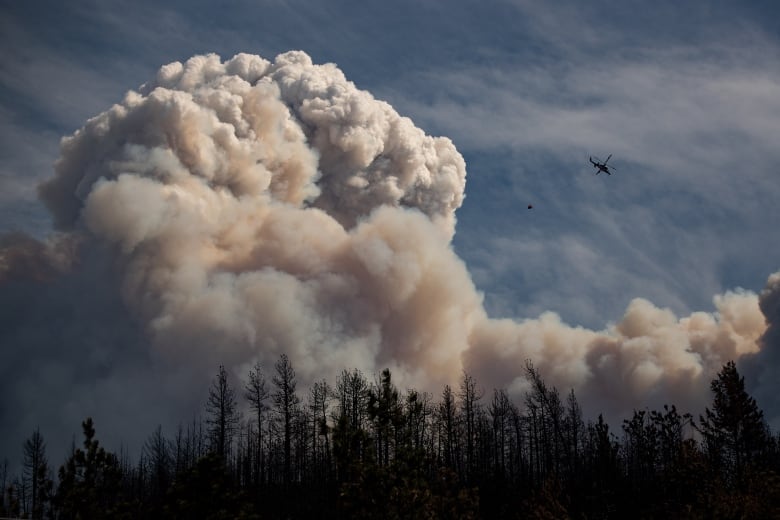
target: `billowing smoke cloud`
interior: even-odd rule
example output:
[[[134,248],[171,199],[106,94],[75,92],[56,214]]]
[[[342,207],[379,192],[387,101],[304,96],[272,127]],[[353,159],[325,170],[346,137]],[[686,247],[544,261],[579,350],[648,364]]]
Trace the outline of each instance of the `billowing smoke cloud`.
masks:
[[[767,412],[770,423],[774,428],[780,428],[780,397],[777,386],[780,376],[780,272],[771,275],[759,298],[759,305],[766,318],[768,326],[765,332],[759,340],[760,349],[752,355],[745,357],[742,363],[748,384],[754,392],[759,405]]]
[[[41,194],[61,229],[84,229],[97,240],[114,245],[123,269],[122,293],[130,311],[146,325],[154,347],[153,354],[174,362],[195,356],[212,368],[220,361],[235,367],[259,359],[268,365],[285,351],[304,375],[355,365],[368,370],[380,363],[426,368],[439,381],[460,369],[460,355],[472,316],[480,311],[479,299],[464,269],[448,248],[465,185],[465,162],[448,139],[429,137],[388,105],[357,89],[334,65],[314,66],[306,54],[291,51],[270,63],[257,56],[239,55],[223,64],[215,54],[163,67],[155,80],[93,120],[64,142],[55,178],[41,187]]]
[[[592,414],[604,412],[611,417],[621,417],[632,410],[672,403],[685,410],[700,411],[710,398],[708,383],[726,362],[757,351],[757,340],[765,328],[765,322],[755,294],[739,291],[714,297],[715,313],[697,312],[680,319],[667,309],[662,309],[643,299],[633,299],[619,323],[599,332],[566,326],[554,313],[543,314],[539,319],[520,322],[486,320],[474,329],[471,347],[463,354],[466,366],[505,387],[524,390],[527,383],[517,371],[523,359],[530,359],[551,382],[563,389],[574,387],[586,410]]]
[[[465,368],[485,387],[505,387],[520,396],[526,387],[522,375],[526,359],[534,362],[548,382],[564,391],[573,386],[588,412],[628,413],[631,409],[671,402],[697,411],[708,399],[707,383],[727,360],[754,353],[766,326],[756,294],[734,291],[714,298],[716,311],[681,318],[642,299],[633,300],[620,322],[599,332],[567,326],[552,312],[523,322],[489,319],[465,266],[449,246],[465,187],[465,162],[449,139],[429,137],[385,103],[356,88],[334,64],[316,65],[303,52],[288,52],[271,61],[242,53],[223,63],[215,54],[162,66],[156,78],[63,140],[55,175],[39,191],[64,237],[85,244],[81,249],[34,245],[47,251],[44,271],[69,268],[69,286],[56,294],[86,309],[101,301],[100,327],[122,331],[122,340],[102,347],[103,356],[123,358],[98,364],[106,394],[121,401],[119,386],[133,385],[133,412],[144,407],[152,380],[164,375],[164,383],[153,383],[173,411],[198,404],[218,363],[242,377],[256,360],[269,368],[283,351],[290,357],[303,384],[355,367],[371,373],[389,366],[400,383],[438,393],[445,383],[456,384]],[[24,256],[5,245],[0,260],[0,282],[18,274],[13,258]],[[68,395],[69,407],[88,414],[102,396]],[[6,395],[20,395],[29,388],[4,382]],[[14,360],[32,374],[33,364],[19,353]],[[47,285],[39,281],[25,285],[27,291],[43,291]],[[92,374],[64,378],[62,386],[90,378]],[[37,340],[4,334],[23,346]]]

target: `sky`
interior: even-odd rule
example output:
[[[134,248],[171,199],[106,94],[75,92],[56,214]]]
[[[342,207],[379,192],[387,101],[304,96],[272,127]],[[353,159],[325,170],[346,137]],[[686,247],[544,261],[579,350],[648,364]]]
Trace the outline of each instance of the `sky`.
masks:
[[[14,457],[23,439],[38,426],[56,454],[88,414],[112,444],[138,445],[161,422],[168,432],[195,413],[220,362],[239,380],[255,360],[269,367],[281,352],[289,352],[302,381],[313,381],[324,366],[336,373],[350,364],[370,372],[390,365],[403,385],[430,381],[432,393],[467,369],[487,388],[501,385],[522,396],[522,363],[529,358],[564,392],[575,387],[587,412],[608,411],[614,416],[674,399],[698,415],[708,400],[708,382],[724,361],[734,357],[770,420],[780,427],[780,404],[776,399],[778,266],[780,91],[780,18],[773,2],[675,2],[409,1],[33,2],[0,3],[0,251],[0,336],[1,348],[0,456]],[[238,128],[235,113],[253,129],[232,139],[222,136],[211,115]],[[587,158],[609,156],[615,174],[596,176]],[[273,85],[250,96],[246,88]]]

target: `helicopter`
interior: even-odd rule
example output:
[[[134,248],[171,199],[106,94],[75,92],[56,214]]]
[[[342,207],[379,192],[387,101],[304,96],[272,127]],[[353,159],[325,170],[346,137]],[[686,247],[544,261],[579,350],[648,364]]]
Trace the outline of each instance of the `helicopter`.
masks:
[[[608,173],[606,174],[611,175],[610,169],[615,170],[614,166],[607,166],[607,162],[608,162],[612,155],[611,153],[603,163],[601,163],[597,156],[594,162],[593,158],[589,156],[590,163],[598,170],[594,173],[597,175],[601,172]]]

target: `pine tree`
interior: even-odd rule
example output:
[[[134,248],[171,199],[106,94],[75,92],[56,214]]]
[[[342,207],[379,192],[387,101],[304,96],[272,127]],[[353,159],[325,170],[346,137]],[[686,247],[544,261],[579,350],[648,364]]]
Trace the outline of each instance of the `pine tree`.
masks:
[[[229,452],[233,437],[238,427],[239,419],[235,392],[228,382],[226,370],[223,365],[220,365],[218,373],[211,386],[207,402],[206,409],[209,416],[207,420],[213,451],[222,458],[226,458]]]
[[[257,362],[249,373],[249,379],[245,385],[245,396],[255,417],[257,438],[255,444],[255,453],[253,454],[254,466],[253,472],[255,480],[258,482],[263,482],[263,470],[264,466],[263,462],[263,427],[265,411],[268,409],[266,402],[269,396],[269,392],[266,380],[259,362]]]
[[[713,396],[712,409],[706,407],[704,416],[700,416],[698,429],[702,435],[708,453],[712,462],[723,469],[728,479],[739,479],[747,466],[758,462],[762,450],[767,444],[767,429],[762,412],[758,407],[755,400],[745,391],[744,378],[740,376],[733,361],[729,361],[721,370],[710,386]]]
[[[566,415],[564,421],[565,440],[567,455],[569,466],[569,479],[574,480],[581,467],[580,452],[581,448],[584,443],[585,425],[582,416],[582,411],[572,388],[567,398]]]
[[[460,413],[464,429],[465,439],[465,453],[466,461],[465,468],[467,481],[473,479],[476,468],[476,422],[479,409],[479,401],[482,396],[482,392],[477,390],[476,383],[472,376],[464,371],[460,386],[460,391],[458,396],[460,401]]]
[[[83,448],[75,449],[64,465],[59,468],[59,486],[54,500],[59,509],[59,519],[79,518],[106,518],[116,514],[122,498],[120,492],[122,475],[118,459],[115,454],[106,451],[95,438],[95,428],[91,418],[87,418],[82,424],[84,436]]]
[[[655,480],[655,469],[659,451],[657,434],[654,424],[650,419],[650,415],[644,410],[635,410],[632,419],[623,421],[624,441],[624,453],[630,482],[635,495],[640,496],[651,497]]]
[[[492,424],[492,442],[494,450],[493,459],[493,463],[498,475],[505,475],[507,452],[509,448],[508,443],[508,438],[511,431],[510,417],[512,405],[510,400],[505,390],[494,390],[493,398],[488,408]]]
[[[166,491],[172,479],[171,476],[173,468],[173,463],[171,453],[171,442],[162,434],[162,427],[159,425],[146,441],[143,447],[143,454],[147,461],[149,471],[150,498],[154,506],[159,506]]]
[[[442,394],[442,400],[439,406],[438,416],[441,426],[442,432],[440,436],[442,440],[443,448],[444,465],[449,468],[454,468],[456,460],[456,407],[453,393],[450,386],[446,385]]]
[[[560,474],[560,469],[563,456],[566,451],[566,441],[564,433],[565,410],[558,391],[556,387],[548,388],[541,375],[531,362],[527,360],[525,368],[526,378],[531,385],[531,391],[526,394],[526,407],[531,413],[531,429],[532,441],[535,447],[534,457],[536,462],[537,482],[541,483],[547,472],[552,472],[556,475]]]
[[[329,434],[330,436],[330,429],[328,423],[328,415],[329,401],[333,391],[324,379],[314,383],[310,389],[309,398],[309,409],[312,417],[313,439],[312,443],[313,449],[312,453],[314,466],[313,469],[315,480],[323,481],[327,479],[330,465],[331,452]]]
[[[46,510],[46,506],[50,499],[52,491],[53,483],[49,476],[50,471],[45,452],[45,441],[37,428],[30,437],[25,441],[23,449],[24,455],[24,462],[23,466],[25,486],[29,491],[30,499],[30,508],[31,518],[42,518]]]
[[[675,406],[664,405],[664,412],[656,411],[651,411],[650,415],[658,437],[659,461],[663,470],[668,471],[673,470],[682,456],[686,440],[684,434],[686,427],[692,423],[692,416],[687,413],[680,415]]]
[[[374,426],[376,452],[377,460],[381,466],[389,466],[390,448],[394,438],[391,434],[400,421],[401,409],[398,390],[392,382],[390,370],[385,368],[381,374],[380,382],[376,383],[368,392],[368,415]]]
[[[364,426],[367,416],[369,389],[369,385],[362,373],[356,369],[352,371],[343,370],[336,384],[336,401],[335,422],[333,436],[333,448],[338,474],[338,480],[343,483],[357,479],[361,469],[361,465],[365,466],[367,460],[373,461],[373,450],[369,450],[370,440]]]
[[[293,423],[300,400],[296,394],[296,375],[291,363],[286,354],[282,354],[275,365],[275,374],[273,378],[273,384],[277,387],[272,396],[273,404],[278,420],[281,424],[283,437],[283,478],[285,483],[291,482],[292,474],[292,449]]]

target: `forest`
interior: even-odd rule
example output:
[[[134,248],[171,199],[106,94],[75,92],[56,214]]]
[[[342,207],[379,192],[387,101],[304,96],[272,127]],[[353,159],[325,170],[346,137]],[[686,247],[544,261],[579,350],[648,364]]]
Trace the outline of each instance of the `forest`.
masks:
[[[137,460],[109,451],[98,442],[98,426],[88,417],[81,424],[83,439],[75,444],[64,462],[56,468],[48,463],[44,438],[36,429],[20,447],[22,464],[19,476],[9,474],[7,458],[0,468],[0,517],[79,519],[102,518],[260,519],[325,518],[419,519],[522,518],[549,519],[635,518],[780,518],[780,438],[772,432],[733,362],[725,364],[710,385],[712,401],[697,418],[669,404],[658,410],[637,410],[614,432],[603,416],[585,419],[573,390],[565,395],[549,385],[530,361],[524,369],[530,388],[521,402],[513,402],[505,390],[486,392],[465,372],[456,388],[445,386],[439,396],[397,388],[388,369],[370,379],[358,370],[344,370],[333,386],[323,379],[300,393],[290,359],[282,354],[273,367],[254,366],[242,381],[233,384],[221,365],[211,383],[201,416],[181,424],[170,436],[159,427],[147,436]]]

